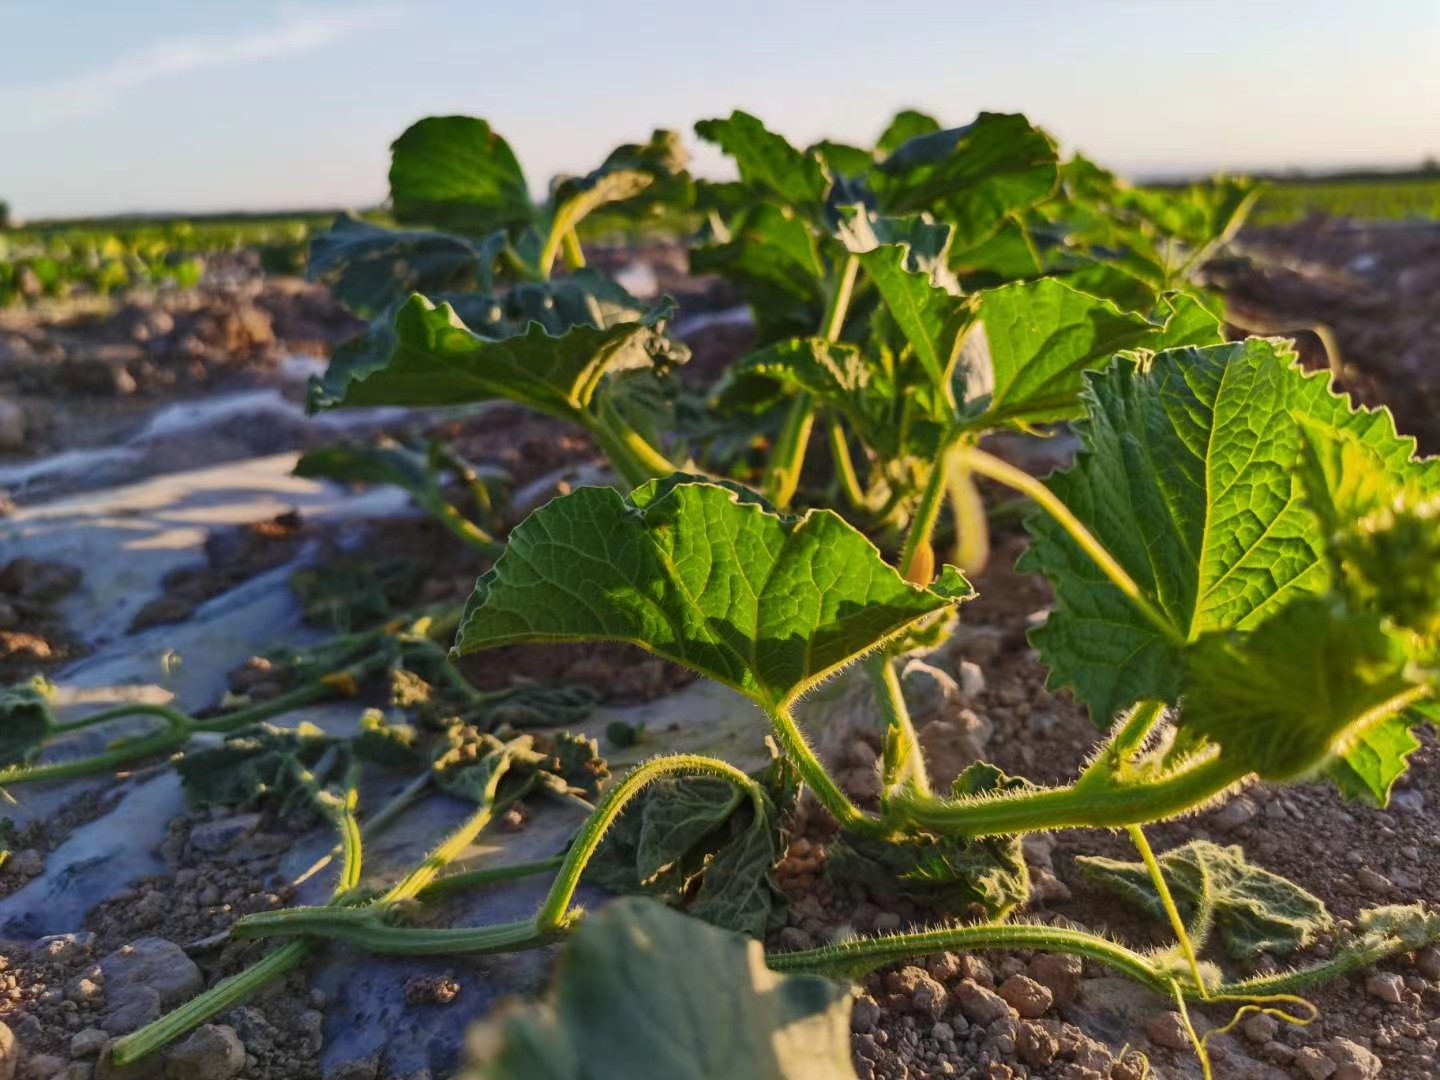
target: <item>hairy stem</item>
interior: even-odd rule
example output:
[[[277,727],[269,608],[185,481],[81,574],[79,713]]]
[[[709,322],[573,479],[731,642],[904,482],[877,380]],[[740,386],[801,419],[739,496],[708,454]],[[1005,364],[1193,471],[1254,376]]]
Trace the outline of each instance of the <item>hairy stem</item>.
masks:
[[[675,755],[653,759],[637,766],[605,794],[597,807],[578,832],[567,853],[549,893],[535,917],[534,926],[538,931],[553,932],[561,929],[568,923],[571,902],[585,868],[606,833],[627,805],[649,785],[665,777],[677,775],[709,776],[728,781],[757,801],[757,813],[760,809],[755,781],[742,771],[720,760],[696,755]]]
[[[1041,482],[1023,471],[976,447],[966,447],[961,451],[965,456],[965,466],[971,471],[988,477],[1025,494],[1049,514],[1071,537],[1106,576],[1165,637],[1174,644],[1184,644],[1184,635],[1145,593],[1124,568],[1060,499]]]
[[[771,716],[773,730],[781,749],[796,766],[802,778],[820,801],[843,828],[871,835],[879,835],[888,831],[880,821],[865,814],[843,793],[815,754],[788,708],[782,705]]]
[[[967,457],[962,453],[953,456],[947,474],[947,486],[956,532],[955,562],[967,575],[982,572],[988,561],[990,550],[990,531],[984,504],[967,462]]]
[[[1112,783],[1089,782],[1081,786],[1020,790],[956,800],[940,800],[899,792],[892,801],[898,811],[917,824],[939,832],[976,837],[1076,828],[1117,828],[1169,819],[1199,807],[1244,778],[1248,771],[1217,755],[1178,772],[1143,781]]]
[[[901,575],[915,584],[928,586],[933,576],[934,561],[931,541],[945,498],[949,455],[953,452],[949,446],[943,446],[934,464],[913,515],[900,558]],[[922,574],[916,571],[926,565],[925,552],[929,553],[928,570]]]
[[[1095,758],[1082,773],[1080,781],[1108,782],[1123,777],[1133,756],[1141,749],[1155,727],[1164,717],[1166,703],[1156,700],[1146,700],[1136,705],[1114,731]]]
[[[931,790],[923,755],[892,659],[883,653],[877,653],[867,658],[866,665],[886,727],[882,782],[883,790],[887,793],[901,785],[908,785],[922,794],[930,794]]]

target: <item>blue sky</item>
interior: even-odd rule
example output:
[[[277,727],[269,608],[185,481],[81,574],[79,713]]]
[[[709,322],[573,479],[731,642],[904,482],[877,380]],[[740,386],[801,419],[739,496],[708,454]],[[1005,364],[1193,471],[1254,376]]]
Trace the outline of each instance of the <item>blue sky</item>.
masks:
[[[0,198],[27,217],[140,210],[215,210],[371,204],[384,196],[388,143],[423,114],[465,113],[487,117],[511,142],[537,188],[554,172],[588,169],[613,145],[741,106],[800,143],[825,135],[867,141],[899,106],[920,106],[957,125],[982,109],[1026,112],[1064,143],[1130,175],[1254,168],[1414,163],[1440,151],[1440,4],[1432,0],[1208,0],[1042,0],[911,2],[892,0],[733,0],[701,5],[679,0],[463,0],[333,4],[160,0],[123,4],[100,0],[0,0]],[[701,172],[723,169],[713,155],[701,155]]]

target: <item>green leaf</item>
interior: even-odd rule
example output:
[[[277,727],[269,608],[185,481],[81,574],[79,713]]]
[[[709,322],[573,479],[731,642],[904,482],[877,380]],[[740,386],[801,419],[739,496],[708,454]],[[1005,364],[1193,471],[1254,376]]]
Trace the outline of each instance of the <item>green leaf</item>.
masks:
[[[941,132],[941,127],[938,121],[930,115],[911,109],[905,109],[896,114],[876,143],[876,150],[883,156],[888,157],[910,140]]]
[[[857,213],[840,236],[858,256],[863,269],[876,286],[889,313],[935,389],[944,392],[963,344],[962,334],[973,314],[943,262],[949,245],[950,229],[919,218],[893,220],[869,218]]]
[[[658,200],[675,204],[688,198],[686,169],[689,157],[675,131],[656,130],[646,144],[625,144],[610,153],[601,166],[582,177],[567,178],[556,183],[551,198],[551,229],[563,231],[573,228],[591,212],[602,207],[613,213],[622,210],[631,214],[652,207]]]
[[[1307,946],[1333,925],[1332,917],[1321,900],[1285,878],[1249,863],[1240,845],[1223,847],[1198,839],[1159,856],[1162,874],[1187,925],[1200,918],[1203,926],[1191,926],[1191,935],[1204,940],[1212,924],[1219,930],[1226,952],[1235,959],[1253,959],[1266,951],[1283,957]],[[1091,856],[1075,858],[1083,876],[1158,920],[1166,920],[1165,911],[1144,864]]]
[[[508,144],[483,120],[460,116],[425,118],[408,128],[393,144],[389,183],[395,217],[402,222],[416,222],[459,231],[474,236],[487,236],[493,232],[532,224],[537,212],[531,200],[523,172]]]
[[[344,214],[336,219],[330,230],[316,235],[311,243],[307,274],[310,280],[324,281],[345,306],[365,317],[374,317],[413,292],[436,293],[467,290],[476,287],[489,271],[485,248],[465,238],[441,233],[384,229]]]
[[[829,185],[820,162],[816,158],[797,149],[781,136],[767,130],[757,117],[735,110],[728,119],[703,120],[696,123],[695,131],[704,140],[715,143],[736,162],[743,183],[759,189],[765,194],[778,197],[781,202],[802,210],[817,208],[822,204]]]
[[[1387,806],[1394,783],[1407,771],[1409,759],[1422,745],[1411,729],[1424,719],[1436,724],[1436,717],[1418,715],[1413,709],[1399,715],[1389,717],[1367,730],[1354,733],[1346,750],[1327,765],[1325,773],[1345,798],[1380,808]]]
[[[45,741],[57,728],[49,703],[51,695],[48,684],[38,679],[27,685],[0,688],[0,767],[28,763],[38,754]]]
[[[1346,753],[1360,735],[1372,731],[1391,714],[1376,711],[1412,687],[1405,645],[1371,613],[1355,612],[1325,597],[1306,597],[1292,601],[1253,631],[1207,633],[1185,651],[1182,728],[1220,745],[1223,757],[1232,758],[1269,781],[1300,779],[1325,765],[1333,756]],[[1389,744],[1368,744],[1367,751],[1392,755],[1399,750],[1393,729],[1386,729],[1377,736]]]
[[[633,643],[732,687],[773,712],[855,659],[952,604],[952,598],[907,584],[864,536],[829,511],[814,511],[799,519],[782,517],[724,487],[686,480],[645,484],[626,498],[609,488],[583,488],[536,511],[511,533],[507,551],[477,584],[460,627],[457,655],[521,641],[619,640]]]
[[[1121,312],[1114,304],[1076,291],[1056,279],[1007,285],[978,294],[974,305],[988,345],[989,369],[968,372],[967,398],[979,411],[972,425],[981,431],[1009,424],[1033,425],[1056,422],[1079,415],[1084,372],[1103,366],[1116,352],[1136,346],[1152,336],[1156,328],[1140,315]]]
[[[510,727],[522,730],[537,727],[558,728],[578,725],[590,717],[599,701],[599,692],[585,685],[562,685],[558,686],[520,686],[504,692],[503,696],[491,700],[470,714],[472,721],[493,728]]]
[[[175,765],[190,804],[197,808],[211,806],[240,807],[263,806],[284,809],[309,802],[314,789],[303,780],[328,752],[340,742],[313,725],[303,723],[291,731],[267,724],[228,736],[220,745],[189,752]]]
[[[579,324],[557,335],[532,322],[523,335],[495,341],[473,334],[449,304],[437,306],[418,294],[403,306],[388,325],[377,326],[363,356],[338,368],[334,363],[323,381],[311,384],[311,409],[365,405],[456,405],[505,398],[563,419],[579,420],[607,373],[643,369],[674,361],[677,355],[661,330],[671,310],[662,307],[640,322],[621,323],[605,328]]]
[[[854,1077],[850,1045],[850,997],[847,987],[818,976],[782,976],[767,969],[761,944],[671,911],[649,899],[620,899],[583,921],[562,958],[556,986],[545,1001],[489,1019],[468,1038],[473,1056],[469,1080],[596,1080],[615,1076],[641,1080],[843,1080]]]
[[[292,474],[302,477],[327,479],[342,483],[387,484],[399,487],[410,494],[421,508],[432,514],[442,513],[450,508],[440,488],[438,473],[431,468],[429,455],[402,446],[389,440],[384,440],[377,446],[343,444],[306,452],[297,463]]]
[[[1349,408],[1348,400],[1330,393],[1325,376],[1302,374],[1288,343],[1253,338],[1243,343],[1167,351],[1143,367],[1120,361],[1101,374],[1091,374],[1084,396],[1087,418],[1077,427],[1085,447],[1072,468],[1049,478],[1050,487],[1162,611],[1169,629],[1154,626],[1047,515],[1030,520],[1034,543],[1019,565],[1048,575],[1056,589],[1056,610],[1031,638],[1052,670],[1051,686],[1070,686],[1102,727],[1124,708],[1146,698],[1176,701],[1182,668],[1180,644],[1214,631],[1254,629],[1294,598],[1328,592],[1330,581],[1320,526],[1308,507],[1297,468],[1301,451],[1300,421],[1366,438],[1382,424],[1379,413]]]
[[[1058,160],[1050,138],[1019,115],[983,113],[969,126],[919,135],[899,146],[876,170],[873,180],[883,212],[904,213],[925,210],[956,227],[956,255],[983,241],[999,227],[1008,214],[1032,206],[1049,196],[1057,183]]]
[[[751,307],[762,342],[814,332],[826,306],[825,271],[811,228],[786,208],[765,203],[753,209],[736,228],[734,236],[724,242],[697,248],[691,253],[691,269],[696,274],[716,273],[736,283]]]

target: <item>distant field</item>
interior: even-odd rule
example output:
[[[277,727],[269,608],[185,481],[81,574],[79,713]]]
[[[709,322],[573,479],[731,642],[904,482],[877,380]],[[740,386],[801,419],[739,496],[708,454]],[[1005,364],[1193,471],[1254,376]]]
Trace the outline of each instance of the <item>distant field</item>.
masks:
[[[1263,193],[1251,216],[1251,222],[1258,225],[1276,225],[1292,223],[1313,215],[1387,221],[1412,219],[1440,220],[1440,175],[1432,178],[1423,178],[1296,182],[1273,182]]]

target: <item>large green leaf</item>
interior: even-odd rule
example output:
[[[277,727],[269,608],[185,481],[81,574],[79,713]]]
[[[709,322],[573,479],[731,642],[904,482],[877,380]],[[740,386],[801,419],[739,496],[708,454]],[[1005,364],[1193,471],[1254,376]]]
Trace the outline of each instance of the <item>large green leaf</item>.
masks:
[[[339,216],[328,231],[316,235],[311,244],[307,273],[311,280],[325,281],[343,304],[363,316],[374,317],[397,301],[416,291],[431,294],[475,288],[489,271],[485,261],[499,255],[465,238],[441,233],[380,228],[350,216]]]
[[[1183,731],[1220,745],[1222,756],[1236,760],[1265,779],[1283,781],[1304,777],[1350,749],[1356,741],[1395,713],[1382,707],[1413,687],[1407,671],[1409,657],[1403,643],[1371,613],[1351,611],[1327,597],[1308,597],[1293,601],[1251,632],[1221,631],[1203,636],[1185,652]],[[1380,737],[1391,740],[1397,733],[1387,727]],[[1377,746],[1367,743],[1366,751],[1377,752]]]
[[[1252,959],[1267,951],[1283,957],[1311,944],[1317,935],[1329,929],[1334,921],[1322,901],[1291,881],[1248,862],[1240,845],[1222,847],[1199,839],[1164,853],[1159,859],[1162,874],[1193,936],[1203,941],[1213,925],[1219,929],[1227,954],[1237,959]],[[1167,915],[1144,863],[1081,855],[1075,860],[1083,876],[1160,921]]]
[[[1347,400],[1329,392],[1326,376],[1302,374],[1288,343],[1255,338],[1242,343],[1165,351],[1145,367],[1124,361],[1091,378],[1084,396],[1088,418],[1078,427],[1085,447],[1073,468],[1050,478],[1049,486],[1155,602],[1169,626],[1168,632],[1149,621],[1050,517],[1032,519],[1033,544],[1020,566],[1049,575],[1056,589],[1056,610],[1032,638],[1052,670],[1051,685],[1071,687],[1101,725],[1134,702],[1151,697],[1174,702],[1180,692],[1181,642],[1192,642],[1209,631],[1254,629],[1295,597],[1328,591],[1330,580],[1319,523],[1307,506],[1300,476],[1301,431],[1299,422],[1368,439],[1394,430],[1386,414],[1352,409]]]
[[[495,231],[528,225],[537,217],[523,172],[507,142],[492,130],[486,121],[462,116],[428,117],[409,127],[393,144],[389,182],[396,219],[452,229],[474,236],[487,236]]]
[[[735,161],[743,183],[760,189],[763,194],[776,197],[783,203],[801,210],[809,211],[822,205],[829,183],[818,159],[793,147],[784,137],[768,131],[757,117],[737,110],[728,118],[698,121],[694,127],[701,139],[718,144]]]
[[[889,156],[910,140],[939,132],[941,127],[938,121],[929,115],[912,109],[905,109],[896,114],[877,141],[876,150],[885,156]]]
[[[876,170],[872,178],[883,210],[892,214],[928,210],[957,229],[954,249],[957,255],[988,238],[1010,213],[1032,206],[1049,196],[1057,182],[1058,161],[1052,141],[1020,115],[982,113],[975,122],[965,127],[917,135],[898,147]]]
[[[324,381],[312,384],[311,409],[363,405],[455,405],[505,398],[564,419],[578,419],[605,377],[610,372],[651,368],[677,356],[661,329],[671,309],[659,308],[642,321],[619,323],[606,327],[579,324],[557,335],[533,321],[524,334],[495,341],[472,333],[449,303],[438,306],[417,294],[389,322],[376,325],[364,346],[328,371]]]
[[[798,519],[778,516],[754,498],[741,498],[730,488],[683,478],[643,485],[626,498],[609,488],[583,488],[536,511],[511,533],[507,551],[477,583],[460,628],[456,649],[461,654],[521,641],[614,640],[631,642],[739,690],[773,712],[845,665],[968,595],[968,585],[951,569],[934,590],[907,584],[865,537],[830,511],[814,511]]]
[[[647,899],[619,899],[583,922],[561,960],[556,989],[541,1003],[494,1017],[470,1034],[471,1080],[711,1080],[844,1080],[855,1076],[850,1057],[850,996],[846,986],[816,976],[782,976],[767,969],[761,944],[681,915]]]
[[[1080,292],[1053,279],[1007,285],[977,294],[975,312],[984,329],[990,368],[968,372],[967,400],[979,411],[972,425],[981,431],[1009,424],[1035,425],[1069,419],[1079,415],[1084,372],[1104,365],[1117,352],[1139,345],[1155,334],[1156,327],[1138,314],[1121,312],[1115,305]]]

